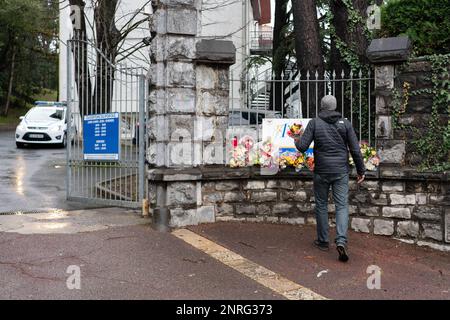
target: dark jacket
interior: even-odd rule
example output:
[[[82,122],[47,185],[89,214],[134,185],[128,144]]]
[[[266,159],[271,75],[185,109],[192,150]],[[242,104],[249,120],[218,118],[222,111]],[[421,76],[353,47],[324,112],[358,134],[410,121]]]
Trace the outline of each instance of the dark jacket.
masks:
[[[314,159],[315,164],[314,173],[348,173],[350,168],[349,165],[349,151],[355,163],[358,175],[363,175],[365,172],[365,168],[357,137],[351,123],[347,120],[342,118],[341,114],[335,111],[323,111],[319,113],[319,117],[311,120],[301,138],[295,141],[295,145],[300,152],[305,152],[314,140]]]

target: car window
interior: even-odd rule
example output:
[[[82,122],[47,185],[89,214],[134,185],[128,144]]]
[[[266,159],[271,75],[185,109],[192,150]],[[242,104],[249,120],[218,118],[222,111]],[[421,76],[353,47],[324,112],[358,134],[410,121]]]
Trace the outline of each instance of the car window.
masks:
[[[58,120],[62,120],[63,118],[63,110],[56,110],[52,115],[51,113],[50,118],[53,118]]]
[[[30,110],[26,115],[26,119],[30,121],[59,121],[63,119],[64,119],[64,109],[57,109],[50,107],[35,107]]]

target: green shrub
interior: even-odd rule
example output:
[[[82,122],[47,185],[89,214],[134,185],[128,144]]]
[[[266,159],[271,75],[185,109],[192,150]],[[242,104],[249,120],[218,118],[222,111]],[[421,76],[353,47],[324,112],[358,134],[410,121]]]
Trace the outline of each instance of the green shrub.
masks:
[[[412,41],[415,55],[419,56],[450,53],[450,1],[446,0],[389,0],[382,8],[382,25],[381,36],[386,37],[393,37],[401,35],[408,35]]]

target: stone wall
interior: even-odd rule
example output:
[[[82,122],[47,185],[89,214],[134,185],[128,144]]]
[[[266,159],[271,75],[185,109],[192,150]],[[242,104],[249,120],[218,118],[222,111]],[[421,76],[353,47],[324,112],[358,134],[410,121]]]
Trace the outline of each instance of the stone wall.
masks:
[[[249,168],[233,169],[220,167],[210,168],[205,167],[181,173],[176,171],[167,172],[155,179],[166,185],[169,193],[167,205],[170,211],[170,226],[178,227],[206,222],[238,220],[242,221],[299,224],[315,224],[313,185],[311,173],[284,172],[274,176],[261,176],[258,168]],[[394,237],[421,244],[439,244],[450,243],[449,227],[450,221],[450,204],[449,183],[447,177],[439,174],[419,174],[413,171],[397,172],[387,169],[371,173],[363,184],[358,186],[353,178],[350,182],[349,210],[351,229],[360,232]],[[330,194],[329,204],[330,218],[330,225],[334,226],[334,205]],[[176,176],[177,182],[170,182]]]
[[[235,58],[235,49],[231,43],[198,39],[200,0],[161,0],[154,3],[155,12],[151,30],[156,35],[151,47],[152,62],[148,128],[150,144],[148,150],[149,172],[148,196],[155,226],[179,227],[223,220],[263,221],[276,223],[315,224],[312,175],[309,171],[300,173],[285,171],[274,176],[262,175],[257,167],[233,169],[223,165],[226,155],[225,141],[228,118],[228,70]],[[415,89],[430,86],[426,79],[429,70],[422,62],[416,62],[403,69],[390,63],[375,65],[376,131],[377,148],[381,158],[381,165],[377,172],[369,173],[366,181],[360,186],[356,185],[353,173],[350,185],[350,226],[355,231],[400,238],[410,242],[425,243],[436,246],[450,243],[450,204],[449,181],[446,174],[425,174],[405,165],[414,161],[414,153],[411,149],[411,137],[405,133],[394,130],[392,123],[392,99],[394,86],[401,88],[403,82],[408,80]],[[411,99],[408,111],[403,114],[400,121],[411,123],[421,123],[429,116],[431,104],[430,97],[422,96]],[[330,225],[334,224],[334,206],[330,197]]]
[[[423,91],[424,89],[432,89],[432,84],[430,80],[432,73],[430,63],[423,58],[419,58],[400,65],[383,65],[375,67],[376,71],[376,126],[377,146],[380,151],[383,164],[412,167],[417,166],[423,161],[422,157],[418,154],[413,141],[427,130],[428,125],[431,115],[433,100],[433,96]],[[408,90],[408,99],[406,107],[400,113],[398,119],[398,126],[394,124],[393,110],[394,88],[401,96],[402,101],[406,96],[404,93],[404,85],[406,82],[409,86]],[[448,114],[439,114],[441,124],[447,124],[449,119]],[[410,93],[419,90],[423,90],[420,94],[415,95]],[[411,130],[409,127],[414,127],[416,131]],[[399,128],[404,125],[405,128]]]

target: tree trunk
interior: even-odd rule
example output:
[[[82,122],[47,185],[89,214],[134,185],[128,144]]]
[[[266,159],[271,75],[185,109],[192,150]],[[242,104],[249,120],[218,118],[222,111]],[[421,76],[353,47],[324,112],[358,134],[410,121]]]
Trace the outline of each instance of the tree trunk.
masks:
[[[333,14],[333,18],[332,23],[335,29],[336,35],[335,37],[331,36],[330,61],[330,70],[334,70],[340,77],[342,70],[348,77],[350,70],[350,64],[345,63],[339,50],[338,50],[336,37],[345,43],[348,41],[348,15],[347,10],[342,0],[332,0],[331,2],[330,9]],[[344,84],[338,82],[336,88],[335,96],[338,103],[337,111],[341,111],[344,107],[344,116],[350,118],[350,100],[347,96],[342,104],[342,85]],[[344,91],[344,97],[346,96]]]
[[[356,25],[356,31],[349,34],[349,43],[354,43],[355,45],[356,53],[359,59],[360,65],[366,65],[370,63],[366,55],[366,51],[369,44],[369,40],[364,31],[365,30],[365,26],[367,19],[367,9],[369,5],[370,0],[354,0],[352,1],[354,9],[359,13],[359,15],[363,18],[361,22]]]
[[[312,79],[314,79],[314,73],[318,71],[318,79],[323,79],[324,64],[319,31],[319,25],[317,15],[316,5],[314,0],[292,0],[294,22],[296,55],[298,68],[301,73],[301,80],[306,80],[306,75],[308,71],[312,74]],[[319,107],[318,101],[321,99],[323,90],[323,82],[318,82],[313,84],[311,83],[301,82],[301,91],[302,111],[303,117],[311,116],[315,114],[315,110]],[[308,85],[309,87],[309,95],[308,92]],[[317,102],[316,100],[317,93]]]
[[[273,49],[272,58],[273,80],[274,80],[270,97],[271,110],[281,111],[284,103],[284,96],[282,90],[282,83],[279,81],[282,80],[282,74],[286,66],[286,59],[287,51],[285,43],[286,39],[286,35],[283,31],[288,22],[287,4],[289,0],[276,0],[275,5],[275,11],[273,35]]]
[[[74,29],[74,33],[72,45],[72,49],[74,60],[75,81],[77,86],[77,90],[79,103],[79,110],[81,118],[90,113],[95,113],[95,101],[92,105],[92,84],[90,80],[88,47],[87,40],[87,33],[85,15],[84,10],[85,2],[81,0],[69,0],[69,4],[72,6],[78,6],[80,9],[81,21],[79,30]],[[69,69],[67,72],[71,72]],[[69,100],[71,97],[67,97]]]
[[[9,110],[12,93],[14,77],[16,59],[17,51],[17,47],[13,44],[10,69],[9,78],[8,88],[5,106],[4,111],[4,116],[7,116]]]
[[[355,76],[359,70],[347,62],[344,58],[337,45],[338,40],[344,43],[347,49],[355,54],[358,66],[365,66],[370,64],[366,55],[366,51],[369,41],[364,32],[364,25],[367,18],[367,8],[369,4],[369,0],[352,0],[352,6],[363,19],[352,28],[349,22],[349,15],[347,7],[342,0],[332,0],[330,9],[333,14],[333,24],[336,34],[331,40],[330,65],[331,69],[336,71],[339,79],[342,71],[343,70],[347,78],[351,69]],[[345,96],[345,91],[350,89],[346,87],[342,88],[343,83],[337,81],[335,95],[338,102],[338,111],[342,111],[345,117],[351,117],[350,98]],[[358,88],[353,86],[353,93]],[[344,89],[344,98],[342,95],[342,89]]]
[[[97,37],[97,45],[102,54],[97,54],[96,100],[102,102],[100,108],[101,112],[107,113],[112,111],[113,88],[115,76],[114,64],[117,56],[118,44],[120,37],[120,33],[115,24],[115,15],[118,3],[118,0],[99,0],[94,12]]]
[[[369,40],[364,33],[364,25],[367,18],[367,9],[369,4],[369,0],[352,0],[352,6],[359,14],[364,19],[355,25],[352,31],[348,20],[348,10],[342,0],[331,0],[331,10],[334,17],[332,22],[336,31],[336,36],[349,48],[356,54],[360,65],[365,65],[369,63],[366,53],[366,48],[367,50]],[[342,69],[348,73],[350,69],[350,65],[344,60],[336,45],[336,38],[331,38],[331,67],[340,72]]]

